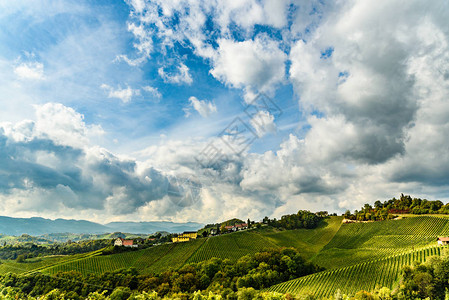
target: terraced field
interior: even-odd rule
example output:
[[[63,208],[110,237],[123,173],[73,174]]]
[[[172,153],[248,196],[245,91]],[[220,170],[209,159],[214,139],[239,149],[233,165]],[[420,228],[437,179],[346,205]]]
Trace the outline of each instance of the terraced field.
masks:
[[[105,256],[100,255],[100,251],[84,254],[65,257],[51,257],[20,264],[4,260],[0,266],[0,272],[30,273],[39,272],[54,274],[60,271],[76,270],[84,274],[105,272],[125,268],[134,267],[144,274],[161,272],[170,268],[176,269],[188,263],[200,262],[214,257],[235,260],[245,255],[254,253],[269,248],[296,247],[306,259],[325,267],[326,271],[304,277],[269,288],[274,291],[296,293],[310,292],[319,297],[332,296],[338,288],[344,293],[354,293],[360,290],[372,290],[378,285],[393,288],[399,279],[401,267],[414,261],[426,261],[431,255],[440,255],[443,248],[436,246],[436,236],[449,236],[449,219],[429,216],[419,216],[380,222],[341,224],[342,217],[329,217],[320,227],[312,230],[303,229],[284,231],[265,228],[245,231],[176,244],[166,244],[146,249]]]
[[[270,287],[268,290],[284,293],[297,293],[304,294],[309,293],[321,298],[333,296],[339,288],[343,293],[353,295],[359,290],[372,291],[377,286],[393,288],[399,280],[401,268],[406,265],[411,265],[414,261],[425,262],[430,256],[437,256],[441,255],[443,247],[435,246],[431,246],[405,252],[384,258],[361,263],[350,266],[314,274],[306,276]]]
[[[175,269],[182,266],[185,262],[205,241],[204,238],[187,243],[171,244],[162,245],[142,250],[127,252],[104,256],[98,255],[62,263],[39,271],[46,273],[54,274],[58,272],[75,270],[83,274],[94,273],[100,273],[117,270],[123,268],[135,267],[141,274],[156,273],[172,268]]]
[[[75,260],[84,259],[95,256],[100,254],[101,250],[80,254],[64,256],[50,256],[41,258],[37,258],[29,259],[22,263],[10,260],[2,260],[0,266],[0,273],[2,274],[10,272],[17,274],[26,274],[34,272],[48,268],[54,266],[61,264],[67,263]]]
[[[270,248],[278,248],[279,246],[273,243],[263,235],[250,232],[236,232],[238,233],[226,234],[226,235],[208,238],[204,244],[189,258],[187,262],[198,262],[207,260],[213,257],[235,260],[248,254],[252,254]]]
[[[43,258],[34,261],[30,260],[25,263],[18,263],[11,261],[4,261],[0,266],[0,273],[12,272],[25,274],[36,272],[41,272],[49,274],[54,274],[58,272],[75,270],[83,274],[98,273],[132,267],[144,274],[161,272],[170,268],[176,269],[187,263],[200,262],[214,257],[235,260],[245,255],[255,253],[267,248],[295,247],[308,258],[314,255],[326,244],[331,240],[341,225],[341,217],[333,217],[326,220],[319,228],[311,230],[304,229],[287,231],[265,230],[251,230],[197,240],[185,243],[161,245],[146,249],[104,256],[98,251],[79,255]]]
[[[335,268],[339,268],[366,261],[381,258],[408,250],[416,249],[436,242],[437,236],[445,236],[449,235],[449,219],[427,216],[419,216],[405,219],[366,223],[357,223],[343,224],[335,236],[316,256],[312,258],[312,261],[328,269]]]

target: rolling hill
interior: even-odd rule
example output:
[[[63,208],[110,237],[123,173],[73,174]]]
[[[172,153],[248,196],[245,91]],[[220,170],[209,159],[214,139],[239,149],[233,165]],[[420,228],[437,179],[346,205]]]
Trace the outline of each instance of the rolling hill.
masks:
[[[82,220],[77,220],[57,219],[53,220],[38,217],[26,218],[17,218],[0,216],[0,234],[9,235],[19,235],[26,234],[35,236],[48,234],[61,233],[96,234],[109,233],[118,231],[123,232],[139,234],[152,233],[159,231],[179,232],[191,230],[197,230],[202,227],[202,224],[192,222],[184,223],[178,223],[161,221],[149,222],[114,222],[103,224]]]
[[[85,254],[65,257],[51,257],[31,260],[24,264],[4,260],[0,265],[0,272],[10,272],[26,274],[37,272],[53,275],[60,271],[76,270],[83,274],[98,273],[132,267],[144,274],[158,273],[171,268],[176,269],[186,264],[203,261],[214,257],[235,260],[245,255],[254,253],[268,248],[295,247],[308,260],[326,268],[324,271],[282,283],[270,288],[269,291],[296,293],[311,293],[319,297],[330,297],[339,289],[346,294],[353,294],[360,290],[372,291],[376,286],[386,286],[392,289],[396,286],[400,277],[400,271],[402,266],[418,261],[423,262],[433,255],[441,255],[445,248],[436,245],[436,237],[449,235],[449,219],[430,216],[418,216],[389,221],[342,224],[342,217],[329,217],[317,229],[277,230],[270,228],[255,229],[213,237],[201,238],[190,242],[174,244],[165,244],[146,249],[104,256],[98,251]]]
[[[410,265],[416,261],[423,262],[427,261],[429,257],[441,255],[442,247],[436,246],[431,247],[425,247],[421,249],[408,251],[398,254],[379,259],[361,263],[345,267],[317,273],[286,282],[271,287],[267,290],[284,293],[288,292],[296,294],[312,294],[319,298],[326,298],[334,295],[339,290],[345,294],[354,294],[360,290],[370,291],[374,290],[376,286],[383,287],[394,288],[400,278],[400,271],[403,266]]]
[[[2,261],[0,272],[6,270],[15,273],[25,273],[37,271],[49,274],[54,274],[60,271],[66,271],[75,270],[83,274],[94,273],[100,273],[125,268],[134,267],[143,273],[156,273],[171,268],[175,269],[187,263],[199,262],[215,257],[234,260],[246,255],[255,253],[268,248],[276,248],[293,246],[299,248],[306,258],[317,253],[319,249],[330,241],[341,225],[342,217],[332,217],[325,220],[319,228],[313,230],[303,229],[284,231],[269,229],[243,231],[214,237],[202,238],[190,242],[173,244],[165,244],[146,249],[103,256],[99,251],[85,255],[69,256],[58,261],[54,259],[47,259],[35,262],[31,261],[26,263],[26,269],[22,268],[24,264],[8,261]]]

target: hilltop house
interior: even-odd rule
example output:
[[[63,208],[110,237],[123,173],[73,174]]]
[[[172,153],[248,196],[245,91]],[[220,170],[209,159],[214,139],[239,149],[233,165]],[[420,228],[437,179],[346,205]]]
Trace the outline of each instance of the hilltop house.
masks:
[[[248,228],[248,224],[244,223],[240,223],[242,224],[237,224],[230,226],[225,226],[225,229],[229,232],[233,232],[241,230],[244,230]]]
[[[438,237],[437,241],[438,245],[449,245],[449,237]]]
[[[193,231],[185,231],[184,233],[172,238],[173,243],[180,242],[184,242],[192,240],[197,238],[197,232]]]
[[[122,238],[117,238],[114,242],[114,246],[118,246],[133,247],[138,247],[138,245],[133,243],[135,242],[132,240],[126,240]]]

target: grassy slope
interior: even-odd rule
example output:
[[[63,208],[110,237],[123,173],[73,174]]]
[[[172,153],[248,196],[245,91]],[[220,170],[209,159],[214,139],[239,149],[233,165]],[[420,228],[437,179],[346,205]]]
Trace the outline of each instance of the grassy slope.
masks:
[[[76,270],[84,274],[92,272],[97,273],[125,268],[134,267],[143,273],[156,273],[171,268],[177,268],[187,263],[203,261],[213,257],[226,258],[235,260],[245,255],[254,253],[268,248],[289,247],[295,247],[309,259],[331,240],[341,225],[341,217],[332,217],[325,220],[319,228],[311,230],[301,229],[289,231],[279,231],[271,229],[251,230],[202,239],[185,243],[161,245],[146,249],[105,256],[101,256],[96,253],[83,256],[70,256],[57,261],[53,259],[45,259],[36,264],[28,263],[25,272],[37,271],[52,274],[62,271]],[[2,269],[0,264],[0,272],[13,271],[16,265],[21,266],[25,265],[9,262],[9,268]],[[44,263],[50,264],[47,268]]]
[[[85,259],[92,256],[96,256],[100,254],[100,250],[81,254],[62,256],[50,256],[39,258],[27,259],[25,262],[21,263],[11,260],[0,260],[0,274],[4,274],[9,272],[19,274],[25,274],[42,270],[54,266],[76,260]]]
[[[400,277],[400,271],[403,266],[412,264],[414,261],[425,262],[430,256],[441,255],[443,247],[435,246],[431,246],[416,250],[406,251],[402,253],[375,260],[361,263],[342,268],[325,271],[306,276],[270,287],[270,291],[297,293],[305,294],[309,293],[321,298],[333,296],[339,288],[343,293],[352,295],[361,290],[372,291],[377,286],[386,286],[391,289],[395,287]]]
[[[322,225],[315,229],[300,229],[268,233],[264,235],[273,243],[283,247],[296,247],[303,255],[307,260],[317,254],[325,245],[329,243],[340,228],[342,219],[342,217],[332,217],[325,220]]]
[[[394,287],[398,280],[401,267],[414,261],[425,261],[429,256],[441,254],[443,247],[436,246],[436,237],[449,235],[449,219],[429,216],[415,216],[417,217],[380,222],[343,224],[330,242],[315,256],[310,260],[328,269],[326,271],[304,277],[275,286],[270,289],[282,292],[301,293],[309,292],[321,297],[331,296],[338,288],[344,293],[354,293],[360,290],[373,290],[376,285]]]
[[[372,290],[377,284],[392,287],[397,283],[400,267],[416,260],[425,261],[430,255],[439,255],[442,248],[436,246],[436,236],[449,236],[449,219],[429,216],[416,216],[408,218],[381,222],[341,224],[341,217],[333,217],[326,220],[326,224],[312,230],[303,230],[279,231],[271,229],[252,230],[192,241],[187,243],[161,245],[147,249],[105,256],[101,256],[98,251],[92,253],[62,257],[50,257],[25,263],[17,263],[3,260],[0,269],[1,273],[11,271],[19,273],[41,272],[53,274],[59,271],[77,270],[82,273],[111,271],[122,268],[135,267],[143,273],[159,272],[171,268],[177,268],[189,262],[196,262],[216,257],[236,259],[247,254],[256,252],[266,248],[295,246],[306,258],[327,268],[326,271],[289,281],[271,288],[273,290],[284,292],[311,292],[322,297],[331,295],[339,288],[345,293],[353,293],[361,289]]]
[[[428,245],[436,242],[436,237],[449,235],[449,219],[443,218],[424,216],[419,217],[407,218],[399,220],[393,220],[380,222],[343,224],[335,236],[312,260],[314,262],[328,269],[333,268],[338,268],[365,261],[380,258],[400,252]]]

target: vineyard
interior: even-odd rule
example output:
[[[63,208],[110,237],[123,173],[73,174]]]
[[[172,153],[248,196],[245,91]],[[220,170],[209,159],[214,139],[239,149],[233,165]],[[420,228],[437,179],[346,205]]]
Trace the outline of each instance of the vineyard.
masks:
[[[208,238],[204,244],[193,256],[189,258],[188,262],[198,262],[210,259],[210,258],[214,257],[234,260],[239,258],[248,254],[253,254],[268,248],[274,248],[279,247],[272,243],[262,235],[249,232],[239,232],[231,234]]]
[[[347,267],[322,272],[310,275],[276,285],[267,290],[285,293],[291,293],[312,294],[317,297],[322,298],[333,296],[338,289],[344,293],[353,295],[360,290],[370,291],[374,290],[376,286],[393,288],[400,278],[400,272],[402,267],[406,265],[411,265],[414,261],[425,262],[430,256],[440,256],[443,248],[438,246],[432,246],[413,251],[409,251],[381,259],[375,260],[354,265]]]
[[[26,263],[19,263],[15,261],[7,260],[2,260],[0,264],[0,273],[4,274],[9,272],[17,274],[26,274],[39,271],[50,267],[55,266],[77,260],[84,259],[95,256],[100,254],[101,250],[97,250],[92,252],[86,253],[67,256],[52,256],[37,258],[28,259]]]
[[[201,239],[187,243],[171,244],[162,245],[142,250],[121,253],[110,255],[96,255],[66,262],[47,268],[40,270],[40,272],[54,274],[63,271],[77,271],[83,274],[94,273],[100,274],[104,272],[112,271],[124,268],[136,268],[141,274],[156,273],[161,272],[170,268],[175,269],[181,267],[185,262],[206,240]]]
[[[449,219],[429,216],[420,216],[380,222],[341,224],[342,217],[329,217],[317,229],[278,230],[270,228],[262,228],[258,230],[250,230],[206,238],[200,238],[190,242],[160,245],[145,249],[101,256],[101,250],[77,255],[48,257],[31,259],[24,263],[18,263],[14,261],[0,261],[0,273],[10,272],[28,274],[39,272],[53,275],[62,271],[77,271],[83,274],[95,273],[99,274],[124,268],[135,268],[142,274],[160,273],[165,270],[179,268],[186,264],[200,262],[215,257],[225,259],[236,260],[243,256],[271,248],[294,247],[308,260],[326,268],[325,271],[296,279],[271,287],[272,291],[296,293],[312,293],[319,297],[330,297],[339,289],[345,294],[353,294],[360,290],[371,291],[377,286],[395,287],[400,277],[401,268],[416,261],[424,262],[432,255],[440,255],[443,248],[436,246],[436,236],[449,236]]]
[[[342,219],[342,217],[332,217],[325,220],[322,225],[315,229],[305,229],[287,230],[279,232],[269,232],[264,234],[271,242],[281,247],[294,247],[300,250],[300,251],[306,259],[310,258],[321,250],[335,235],[340,228]]]
[[[291,247],[296,247],[309,256],[318,252],[324,245],[330,241],[337,231],[341,224],[341,217],[334,217],[329,219],[319,228],[312,230],[301,229],[289,231],[264,230],[260,231],[245,231],[197,240],[184,243],[161,245],[146,249],[102,256],[99,252],[50,260],[45,259],[35,264],[31,263],[23,264],[12,262],[0,266],[0,270],[5,272],[12,271],[19,272],[13,268],[21,267],[20,273],[41,272],[49,274],[55,274],[59,272],[75,270],[83,274],[104,272],[133,267],[143,274],[156,273],[169,269],[176,269],[187,263],[193,263],[207,260],[213,257],[236,260],[243,256],[261,251],[268,248]],[[23,269],[24,265],[28,268]]]
[[[436,242],[436,237],[449,235],[449,219],[426,216],[419,216],[405,219],[366,223],[357,223],[343,224],[335,236],[312,260],[314,262],[328,269],[333,268],[340,268],[354,264],[375,259],[380,259],[386,256],[397,254],[403,251],[416,249]]]

